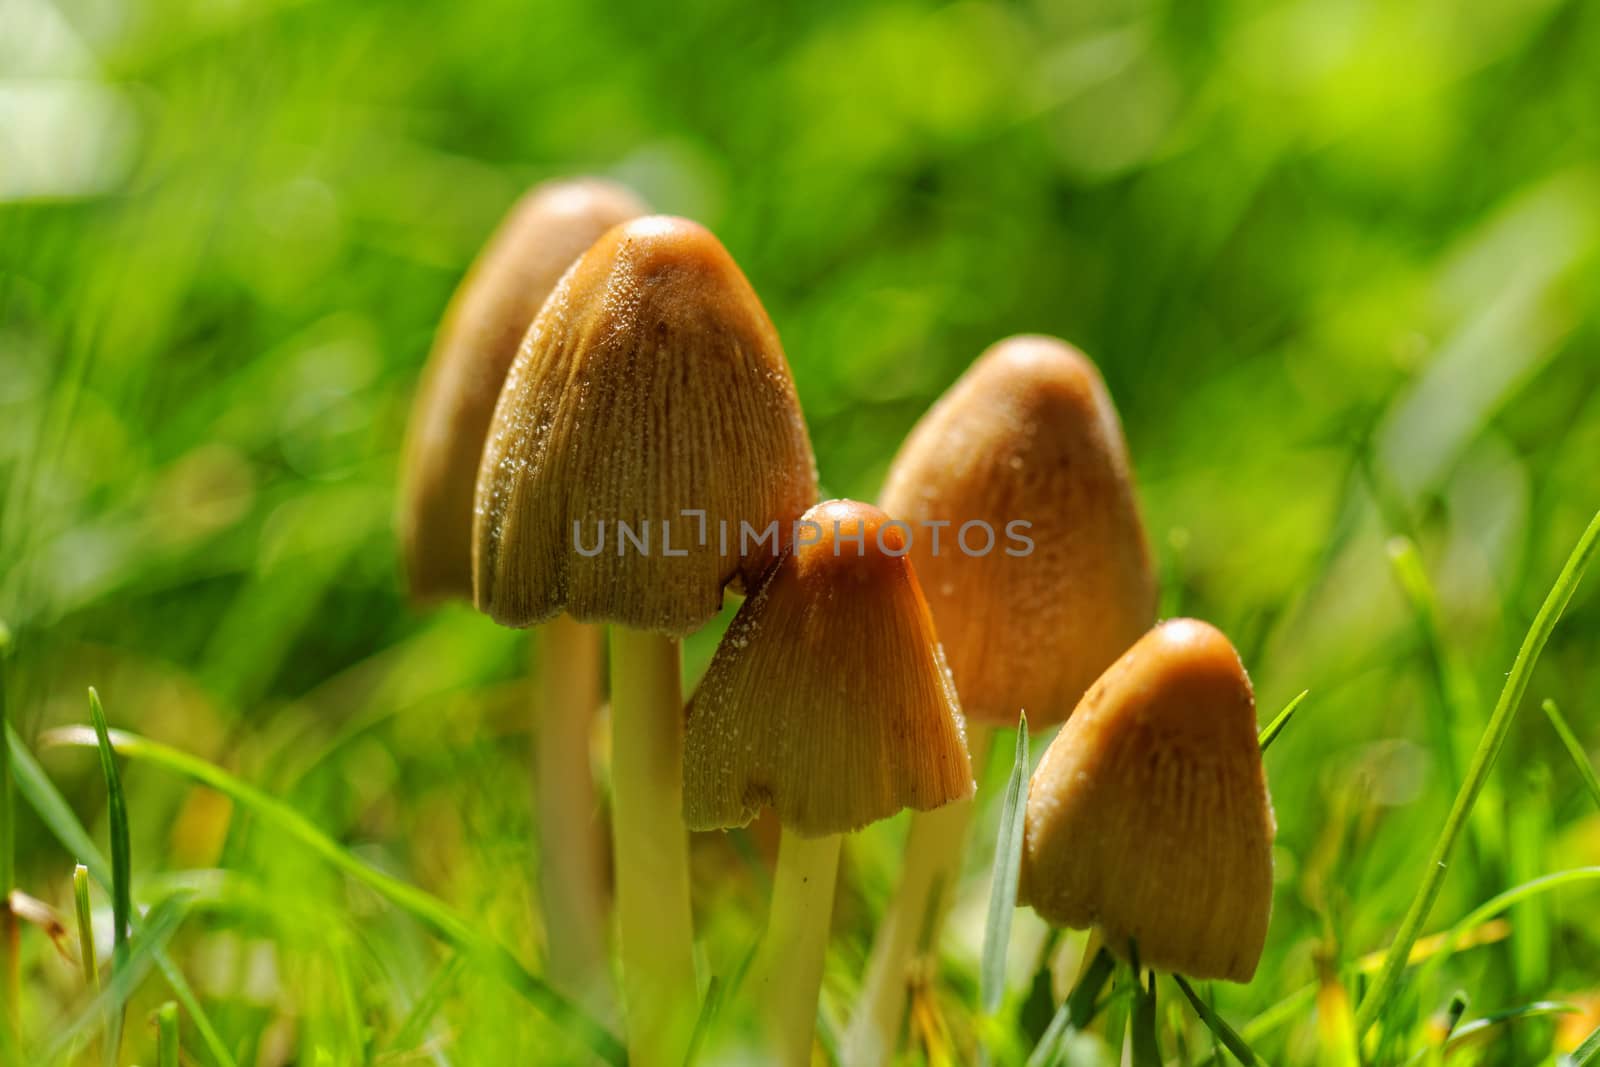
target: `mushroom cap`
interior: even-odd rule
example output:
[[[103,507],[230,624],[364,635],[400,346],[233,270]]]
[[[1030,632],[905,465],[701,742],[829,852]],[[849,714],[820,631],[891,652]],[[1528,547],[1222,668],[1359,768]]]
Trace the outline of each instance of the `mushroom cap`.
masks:
[[[1082,353],[1055,338],[1019,335],[991,346],[919,422],[897,454],[881,498],[884,511],[912,524],[916,535],[912,558],[925,590],[967,714],[976,720],[1012,723],[1023,708],[1036,726],[1062,721],[1092,681],[1155,621],[1156,588],[1120,422],[1097,369]],[[985,555],[968,554],[956,543],[962,524],[982,521],[993,532],[995,547]],[[925,522],[949,522],[942,530],[937,552]],[[1032,524],[1015,532],[1032,541],[1032,551],[1011,535],[1014,521]],[[976,550],[987,536],[977,527],[969,540]]]
[[[816,498],[816,468],[792,379],[774,327],[742,272],[716,238],[693,221],[657,216],[625,222],[600,238],[563,278],[528,331],[499,399],[479,470],[474,535],[475,596],[479,608],[508,626],[532,625],[564,610],[578,618],[678,636],[702,626],[720,608],[724,586],[734,580],[751,586],[774,564],[792,523]],[[768,525],[776,525],[777,538],[761,542]]]
[[[905,806],[925,811],[972,795],[974,786],[958,701],[907,551],[907,532],[869,504],[831,500],[805,512],[793,547],[763,585],[741,606],[687,709],[684,817],[692,830],[748,824],[763,804],[771,804],[784,828],[806,837],[846,832],[894,814]]]
[[[492,236],[456,292],[438,331],[413,407],[402,473],[398,523],[409,588],[417,603],[472,594],[471,555],[474,489],[485,438],[503,382],[529,324],[568,267],[600,236],[615,225],[648,210],[632,192],[614,183],[593,178],[545,182],[523,195]]]
[[[1264,944],[1271,909],[1274,820],[1258,746],[1252,684],[1228,638],[1204,622],[1180,618],[1163,623],[1144,636],[1093,685],[1051,744],[1031,778],[1027,802],[1020,896],[1043,918],[1061,926],[1102,928],[1108,948],[1126,957],[1132,939],[1144,964],[1190,976],[1247,982],[1254,973]]]

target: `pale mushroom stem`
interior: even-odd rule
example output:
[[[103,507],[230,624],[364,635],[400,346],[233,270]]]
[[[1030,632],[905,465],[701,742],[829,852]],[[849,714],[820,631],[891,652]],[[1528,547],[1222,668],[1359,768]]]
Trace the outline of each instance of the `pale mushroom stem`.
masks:
[[[607,952],[608,893],[603,855],[604,843],[591,757],[591,733],[600,698],[602,629],[561,616],[534,630],[532,645],[536,663],[535,806],[540,845],[539,883],[547,939],[550,976],[556,986],[601,1013],[609,1007]]]
[[[781,836],[767,926],[751,970],[752,991],[775,1061],[787,1067],[806,1067],[810,1064],[823,966],[830,930],[841,835],[806,838],[784,829]]]
[[[614,625],[610,629],[611,667],[613,833],[620,943],[629,1061],[635,1067],[679,1067],[683,1061],[694,1023],[696,994],[687,834],[682,812],[683,705],[678,641]]]
[[[842,1057],[847,1067],[872,1067],[893,1060],[905,1015],[912,965],[924,951],[936,954],[939,934],[958,878],[968,830],[975,811],[975,797],[924,812],[913,812],[906,842],[901,877],[875,937],[861,993],[846,1036]],[[968,720],[967,741],[974,774],[981,777],[993,737],[993,728]]]

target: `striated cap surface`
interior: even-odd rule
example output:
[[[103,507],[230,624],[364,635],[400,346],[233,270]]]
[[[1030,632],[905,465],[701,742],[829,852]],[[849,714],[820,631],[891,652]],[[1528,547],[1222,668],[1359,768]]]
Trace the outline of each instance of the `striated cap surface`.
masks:
[[[414,601],[472,596],[471,541],[475,482],[488,428],[504,379],[530,323],[567,268],[605,231],[648,210],[629,189],[597,178],[546,182],[527,193],[503,221],[458,289],[440,327],[413,406],[401,479],[398,523],[407,579]]]
[[[1255,971],[1265,940],[1271,910],[1274,820],[1257,742],[1254,702],[1250,681],[1231,643],[1214,627],[1192,619],[1166,621],[1142,638],[1095,683],[1055,738],[1032,776],[1027,802],[1021,896],[1040,916],[1057,925],[1101,928],[1108,948],[1127,959],[1130,938],[1147,965],[1197,978],[1248,981]]]
[[[474,534],[475,597],[479,608],[506,625],[529,626],[564,610],[583,621],[612,622],[676,637],[702,626],[720,607],[723,589],[731,580],[751,585],[774,564],[793,521],[816,499],[814,460],[792,379],[775,330],[747,280],[722,245],[706,229],[684,219],[656,216],[627,222],[604,235],[564,277],[533,323],[506,380],[479,467]]]
[[[744,825],[767,803],[785,827],[807,837],[850,831],[909,807],[924,811],[972,795],[973,781],[961,714],[915,574],[907,558],[905,531],[868,504],[832,500],[807,511],[792,549],[765,583],[741,607],[688,707],[685,756],[685,818],[692,830]]]
[[[1037,726],[1062,721],[1095,677],[1155,622],[1156,587],[1134,490],[1132,473],[1116,410],[1094,365],[1077,350],[1051,337],[1021,336],[1002,341],[988,349],[916,425],[892,465],[881,499],[885,512],[914,524],[913,555],[967,714],[976,721],[1014,723],[1021,708]],[[965,542],[976,551],[993,532],[994,548],[982,556],[962,550],[961,527],[976,522]],[[936,552],[929,522],[943,522]]]

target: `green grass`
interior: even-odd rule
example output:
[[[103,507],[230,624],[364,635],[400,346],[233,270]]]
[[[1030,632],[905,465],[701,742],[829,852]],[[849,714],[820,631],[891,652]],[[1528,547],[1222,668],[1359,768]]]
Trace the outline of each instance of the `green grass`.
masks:
[[[1593,1030],[1575,1051],[1568,1062],[1571,1067],[1589,1067],[1593,1064],[1600,1061],[1600,1026]]]
[[[158,1040],[158,1064],[162,1067],[179,1067],[179,1015],[176,1003],[168,1001],[156,1013],[156,1021]]]
[[[80,863],[74,867],[72,883],[76,921],[79,938],[79,959],[86,987],[90,990],[98,990],[99,982],[98,960],[95,941],[89,883],[90,879],[88,868]]]
[[[1596,774],[1594,767],[1577,736],[1560,712],[1554,701],[1546,699],[1543,703],[1542,708],[1572,759],[1573,766],[1583,783],[1590,798],[1600,808],[1600,778]]]
[[[1297,695],[1261,730],[1258,740],[1260,751],[1264,754],[1287,726],[1303,702],[1309,695],[1309,690],[1303,690]]]
[[[103,1056],[106,1067],[114,1067],[120,1058],[126,996],[133,984],[123,972],[131,972],[129,942],[132,914],[132,870],[128,816],[124,791],[109,737],[106,717],[97,692],[91,686],[88,696],[94,738],[106,787],[111,857],[112,923],[112,988],[118,992],[112,999]]]
[[[597,1055],[615,1063],[624,1060],[623,1050],[601,1024],[587,1017],[526,968],[509,950],[476,932],[467,919],[430,895],[385,874],[333,842],[294,810],[219,769],[175,749],[120,731],[108,735],[98,711],[94,735],[80,729],[64,728],[44,737],[45,744],[98,745],[108,776],[114,782],[112,752],[148,762],[190,778],[225,795],[286,834],[306,850],[361,883],[410,916],[454,948],[473,957],[485,971],[495,975],[560,1026],[569,1027]],[[113,885],[126,885],[126,878],[118,879],[114,833]],[[119,938],[119,957],[125,951]]]
[[[980,988],[982,1010],[992,1014],[999,1008],[1004,997],[1007,960],[1020,880],[1029,777],[1031,772],[1027,720],[1025,712],[1018,722],[1014,757],[1003,795],[994,848],[994,873],[991,883],[984,936]]]
[[[159,1010],[175,1002],[184,1065],[566,1063],[615,1046],[603,1006],[592,1021],[546,987],[529,809],[526,642],[460,606],[414,613],[401,596],[391,523],[400,440],[429,337],[474,251],[521,188],[555,173],[606,172],[712,227],[746,271],[783,335],[827,494],[872,498],[911,423],[986,344],[1020,330],[1066,336],[1098,361],[1122,415],[1167,608],[1213,621],[1237,643],[1256,687],[1278,828],[1274,914],[1263,962],[1249,985],[1157,983],[1153,1009],[1123,967],[1064,1009],[1084,944],[1016,911],[1003,971],[982,963],[1008,760],[990,767],[937,970],[916,997],[905,1062],[1114,1062],[1135,1015],[1169,1059],[1230,1058],[1233,1034],[1260,1063],[1332,1063],[1359,1011],[1367,1061],[1545,1065],[1571,1055],[1600,1022],[1600,813],[1591,790],[1600,736],[1600,582],[1572,583],[1559,627],[1545,600],[1600,502],[1600,115],[1593,106],[1600,8],[1578,0],[1439,5],[1420,0],[766,5],[525,4],[21,0],[0,39],[0,615],[9,627],[0,767],[0,890],[20,889],[101,936],[99,988],[28,924],[18,940],[20,1045],[0,1026],[0,1061],[95,1065],[125,1004],[119,1064],[160,1064]],[[767,884],[760,831],[697,838],[695,895],[705,970],[719,992],[699,1049],[743,1025],[736,973],[760,929]],[[846,844],[822,1015],[844,1022],[898,864],[905,820],[890,820]],[[701,673],[724,621],[686,643],[685,683]],[[104,696],[109,750],[98,745],[82,693]]]
[[[1415,898],[1390,948],[1375,985],[1362,1000],[1357,1017],[1358,1035],[1374,1023],[1387,1007],[1414,943],[1436,900],[1458,838],[1505,743],[1538,659],[1600,543],[1600,512],[1596,513],[1576,546],[1523,641],[1503,689],[1420,880]]]
[[[1217,1015],[1211,1005],[1199,997],[1189,983],[1180,976],[1174,976],[1174,983],[1207,1027],[1238,1062],[1246,1067],[1253,1067],[1261,1062],[1242,1036]]]

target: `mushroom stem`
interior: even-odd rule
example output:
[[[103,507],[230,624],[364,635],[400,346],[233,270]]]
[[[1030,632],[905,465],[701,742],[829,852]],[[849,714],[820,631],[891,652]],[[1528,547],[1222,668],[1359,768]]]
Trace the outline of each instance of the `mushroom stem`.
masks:
[[[923,953],[937,954],[938,939],[959,873],[968,830],[975,811],[975,797],[924,812],[913,812],[904,851],[904,863],[896,890],[878,928],[856,1010],[845,1037],[842,1061],[849,1067],[872,1067],[892,1060],[899,1041],[907,1001],[912,965]],[[992,727],[968,720],[967,743],[975,776],[981,777],[993,736]]]
[[[752,991],[776,1061],[788,1067],[806,1067],[810,1064],[823,966],[830,930],[841,835],[806,838],[786,829],[782,830],[767,927],[752,966]]]
[[[602,832],[591,759],[591,729],[599,701],[602,630],[562,615],[534,630],[533,645],[536,667],[535,803],[540,842],[539,875],[551,980],[560,988],[596,1010],[607,1008],[607,892]]]
[[[696,991],[686,827],[682,815],[683,706],[678,642],[672,639],[616,625],[611,626],[611,669],[613,833],[620,945],[630,1064],[641,1067],[682,1064],[694,1022]]]

